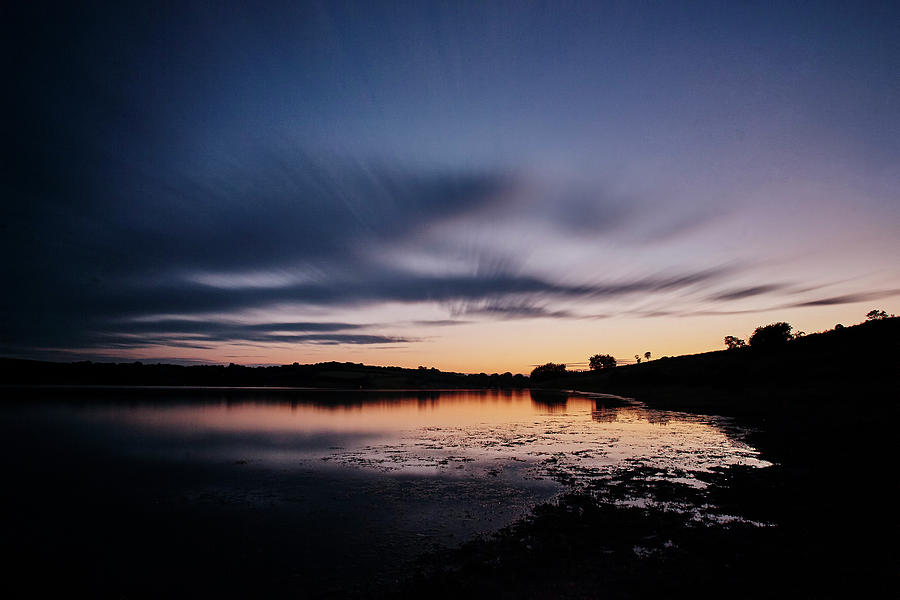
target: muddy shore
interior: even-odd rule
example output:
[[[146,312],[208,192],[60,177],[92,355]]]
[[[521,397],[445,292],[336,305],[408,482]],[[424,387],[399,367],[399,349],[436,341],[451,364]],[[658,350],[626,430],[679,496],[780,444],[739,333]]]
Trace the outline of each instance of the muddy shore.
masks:
[[[898,552],[893,540],[899,523],[887,488],[890,482],[896,390],[882,383],[816,390],[808,381],[802,387],[748,391],[739,400],[722,404],[718,390],[677,387],[603,389],[637,398],[648,406],[706,414],[726,413],[751,431],[747,440],[775,465],[766,469],[725,468],[707,476],[708,487],[701,491],[641,477],[626,476],[577,488],[556,503],[539,507],[530,517],[488,539],[477,540],[458,550],[426,557],[421,572],[404,586],[400,596],[473,597],[541,598],[648,597],[663,594],[710,596],[840,597],[889,595],[898,583]],[[679,505],[708,505],[736,518],[726,522],[700,522],[689,512],[676,510]],[[659,500],[644,507],[627,504],[636,494]]]

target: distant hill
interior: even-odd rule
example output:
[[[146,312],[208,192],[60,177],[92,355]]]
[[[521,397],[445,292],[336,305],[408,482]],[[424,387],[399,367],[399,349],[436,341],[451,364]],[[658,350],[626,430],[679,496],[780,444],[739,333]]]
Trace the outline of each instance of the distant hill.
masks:
[[[877,394],[870,400],[896,400],[900,381],[900,318],[894,317],[809,335],[787,342],[783,347],[767,349],[749,347],[662,359],[595,372],[574,372],[540,382],[539,387],[600,391],[638,396],[659,406],[697,410],[706,407],[721,412],[737,413],[751,411],[760,403],[810,402],[855,398],[861,402],[864,394]]]
[[[85,361],[64,363],[2,358],[0,362],[0,385],[128,385],[151,386],[228,386],[299,387],[365,389],[409,389],[526,387],[529,379],[523,375],[501,374],[462,374],[421,367],[416,369],[372,366],[354,363],[329,362],[325,363],[251,367],[238,365],[200,365],[186,366],[169,364],[115,363]]]

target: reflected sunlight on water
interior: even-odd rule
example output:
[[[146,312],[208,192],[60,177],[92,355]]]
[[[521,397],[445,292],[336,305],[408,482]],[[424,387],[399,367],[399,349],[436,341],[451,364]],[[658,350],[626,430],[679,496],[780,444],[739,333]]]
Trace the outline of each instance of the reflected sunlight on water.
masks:
[[[179,438],[180,443],[156,446],[143,442],[142,451],[166,454],[183,452],[185,444],[191,445],[192,460],[235,460],[258,467],[353,468],[388,474],[414,474],[450,477],[496,477],[523,482],[544,478],[563,479],[608,476],[618,470],[639,467],[656,469],[658,477],[696,486],[704,485],[692,474],[730,465],[767,466],[755,450],[740,441],[725,419],[649,409],[639,403],[605,395],[527,391],[366,392],[362,391],[231,391],[220,397],[191,398],[176,395],[166,401],[111,402],[70,407],[70,416],[88,422],[138,429],[145,435]]]
[[[598,501],[639,506],[668,501],[664,508],[686,512],[708,522],[730,518],[703,499],[703,472],[730,465],[767,466],[754,449],[741,442],[742,432],[724,419],[653,410],[638,403],[606,396],[520,391],[386,392],[234,389],[85,388],[73,390],[37,389],[17,391],[0,409],[0,444],[22,531],[79,545],[93,538],[96,553],[120,546],[151,561],[173,555],[168,536],[190,532],[205,549],[208,535],[220,542],[225,557],[243,557],[254,548],[273,548],[264,563],[287,562],[282,571],[324,582],[392,578],[423,552],[460,543],[498,530],[574,487],[592,490]],[[653,494],[657,485],[687,490],[679,505]],[[121,521],[137,526],[139,533],[121,538]],[[358,565],[350,575],[334,555]],[[145,539],[157,540],[144,549]]]

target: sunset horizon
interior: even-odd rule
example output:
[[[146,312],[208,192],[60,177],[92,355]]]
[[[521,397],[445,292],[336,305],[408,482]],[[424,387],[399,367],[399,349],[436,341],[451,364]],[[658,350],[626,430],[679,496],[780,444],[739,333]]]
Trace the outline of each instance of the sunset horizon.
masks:
[[[676,355],[720,349],[724,335],[748,336],[756,326],[783,320],[808,333],[859,322],[872,307],[900,313],[900,162],[896,42],[889,5],[752,7],[575,5],[557,9],[539,4],[508,10],[498,5],[357,5],[279,5],[266,12],[243,6],[75,7],[30,24],[16,57],[15,119],[6,128],[16,143],[5,191],[1,356],[53,360],[169,361],[255,364],[342,361],[471,372],[526,372],[547,361],[583,363],[594,353]]]
[[[900,337],[900,1],[353,0],[203,0],[11,2],[2,19],[6,80],[0,245],[0,509],[4,515],[4,584],[33,598],[560,600],[659,598],[886,598],[895,593],[900,553],[889,540],[899,521],[888,475],[896,470]]]
[[[723,339],[728,334],[747,340],[756,328],[775,322],[788,322],[795,332],[805,335],[830,331],[837,325],[846,327],[864,322],[867,305],[859,304],[854,313],[842,306],[840,310],[822,311],[826,316],[818,320],[781,318],[782,312],[774,312],[766,318],[759,318],[755,312],[740,321],[741,325],[721,328],[721,334],[707,346],[686,344],[683,338],[698,331],[686,318],[682,336],[661,344],[652,320],[643,328],[625,322],[622,327],[631,349],[617,352],[614,344],[592,342],[590,337],[581,338],[576,328],[574,333],[562,332],[555,336],[536,341],[530,346],[504,350],[505,346],[487,347],[462,359],[442,359],[438,355],[432,363],[424,359],[432,355],[421,350],[403,352],[393,348],[391,353],[380,353],[379,349],[356,351],[340,345],[323,345],[317,351],[306,354],[290,349],[272,353],[270,360],[240,360],[243,355],[222,355],[190,356],[177,349],[172,356],[150,352],[125,352],[118,354],[70,351],[45,355],[7,357],[66,362],[92,361],[99,362],[125,362],[166,363],[186,365],[219,365],[236,364],[249,367],[338,362],[413,369],[421,367],[436,368],[441,371],[473,374],[482,373],[509,373],[528,375],[534,367],[550,362],[564,364],[571,370],[589,370],[588,358],[599,353],[614,355],[619,365],[636,363],[636,355],[642,357],[650,351],[650,360],[725,350]],[[508,325],[512,330],[505,333],[504,344],[517,339],[514,330],[525,327],[520,321]],[[803,327],[801,323],[827,323],[821,327]],[[548,351],[548,340],[553,340],[552,347],[559,350]],[[642,339],[650,340],[647,344],[634,343]],[[718,334],[711,330],[708,337],[714,337]],[[635,330],[645,337],[635,337]]]

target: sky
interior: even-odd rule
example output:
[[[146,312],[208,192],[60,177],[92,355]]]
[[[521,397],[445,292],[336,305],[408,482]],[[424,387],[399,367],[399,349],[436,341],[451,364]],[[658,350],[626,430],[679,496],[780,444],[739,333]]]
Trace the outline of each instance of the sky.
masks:
[[[725,334],[746,338],[759,325],[783,320],[808,333],[860,322],[873,307],[900,314],[900,4],[893,2],[194,2],[79,3],[66,9],[34,2],[4,10],[5,97],[0,280],[0,356],[45,359],[275,364],[334,360],[471,372],[523,372],[550,360],[582,369],[591,354],[671,356],[723,348]]]

